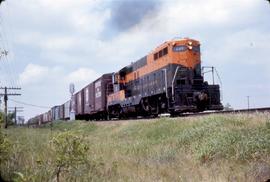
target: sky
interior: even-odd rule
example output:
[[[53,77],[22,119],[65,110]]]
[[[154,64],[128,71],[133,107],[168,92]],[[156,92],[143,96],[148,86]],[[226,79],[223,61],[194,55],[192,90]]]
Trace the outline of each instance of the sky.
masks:
[[[62,104],[70,98],[69,84],[74,82],[76,92],[105,73],[114,72],[146,55],[159,45],[168,40],[188,37],[201,41],[202,61],[202,66],[215,66],[221,79],[222,102],[225,106],[228,102],[233,108],[247,108],[247,96],[250,96],[250,107],[263,107],[270,106],[270,60],[269,56],[270,46],[270,4],[265,0],[141,0],[19,0],[7,0],[0,5],[0,51],[7,50],[9,55],[0,57],[0,86],[21,87],[21,96],[9,97],[9,107],[20,106],[24,107],[24,112],[19,114],[27,119],[41,113],[48,111],[51,106]],[[211,82],[210,75],[205,77]],[[216,82],[220,83],[216,77]]]

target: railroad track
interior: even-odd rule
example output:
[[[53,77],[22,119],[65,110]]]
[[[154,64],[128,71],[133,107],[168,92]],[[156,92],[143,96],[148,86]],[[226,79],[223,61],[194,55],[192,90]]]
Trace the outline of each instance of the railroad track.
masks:
[[[215,114],[222,114],[239,113],[251,113],[262,112],[260,113],[269,112],[270,114],[270,107],[265,107],[263,108],[258,108],[242,109],[226,111],[215,111],[194,113],[184,113],[180,115],[176,116],[175,117],[175,118],[180,117],[190,117],[199,116]],[[170,117],[170,114],[167,114],[163,115],[163,114],[156,117],[147,117],[129,118],[121,120],[117,119],[116,118],[108,121],[93,121],[98,123],[115,122],[128,121],[132,121],[137,120],[135,121],[146,120],[151,120],[164,117],[164,118],[169,117]]]
[[[206,115],[217,114],[223,114],[240,113],[266,113],[264,112],[270,113],[270,107],[264,107],[262,108],[255,108],[245,109],[241,109],[226,111],[215,111],[209,112],[191,113],[184,113],[175,117],[193,117]],[[138,120],[136,121],[145,120],[150,120],[157,119],[153,117],[149,117],[143,118],[144,117],[140,117],[138,118],[130,118],[122,120],[117,119],[107,120],[109,121],[104,120],[100,121],[93,121],[91,122],[100,123],[106,123],[110,122],[114,123],[126,121],[131,121]],[[158,117],[156,118],[169,117],[170,117],[169,113]]]
[[[262,108],[253,108],[247,109],[233,110],[233,112],[270,112],[270,107],[264,107]],[[222,111],[225,112],[229,112],[227,111]]]
[[[181,115],[180,114],[180,118],[182,115],[183,117],[196,116],[206,115],[215,114],[221,114],[238,113],[255,113],[262,112],[260,113],[269,112],[270,114],[270,107],[263,107],[261,108],[255,108],[245,109],[241,109],[225,111],[217,111],[209,112],[193,113],[185,113]]]

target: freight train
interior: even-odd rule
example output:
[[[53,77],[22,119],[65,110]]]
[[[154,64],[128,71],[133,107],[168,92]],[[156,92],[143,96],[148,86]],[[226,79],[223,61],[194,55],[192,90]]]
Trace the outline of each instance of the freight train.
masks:
[[[169,113],[173,116],[186,112],[199,112],[207,110],[222,110],[223,107],[220,101],[220,88],[218,84],[209,84],[204,79],[202,71],[201,61],[200,42],[193,39],[186,38],[168,41],[155,48],[152,52],[147,55],[116,72],[105,74],[76,93],[71,100],[61,105],[52,107],[48,112],[37,116],[29,120],[30,123],[37,123],[41,124],[57,120],[65,120],[69,119],[70,110],[74,108],[76,115],[76,119],[95,120],[105,120],[113,118],[145,117],[157,116],[162,113]]]

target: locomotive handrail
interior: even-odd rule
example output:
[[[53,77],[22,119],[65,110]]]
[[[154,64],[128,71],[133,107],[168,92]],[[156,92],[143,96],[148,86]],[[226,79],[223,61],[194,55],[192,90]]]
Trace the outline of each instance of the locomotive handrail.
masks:
[[[202,76],[204,76],[204,74],[208,73],[212,73],[212,78],[213,84],[214,86],[215,82],[214,77],[216,73],[216,75],[217,76],[220,86],[220,92],[221,100],[223,100],[223,96],[222,85],[222,81],[220,76],[216,68],[212,66],[203,66],[202,69]],[[205,67],[207,69],[211,69],[207,71],[204,71]]]
[[[215,70],[215,72],[217,76],[220,83],[220,90],[221,100],[223,100],[223,89],[222,91],[223,86],[221,78],[216,68],[214,68]]]
[[[172,98],[174,101],[174,84],[176,76],[177,73],[180,67],[178,65],[177,67],[172,81]]]
[[[165,86],[166,90],[165,91],[167,100],[168,98],[168,85],[167,81],[168,83],[167,78],[167,69],[165,68],[162,70],[166,73],[164,73],[165,81]]]

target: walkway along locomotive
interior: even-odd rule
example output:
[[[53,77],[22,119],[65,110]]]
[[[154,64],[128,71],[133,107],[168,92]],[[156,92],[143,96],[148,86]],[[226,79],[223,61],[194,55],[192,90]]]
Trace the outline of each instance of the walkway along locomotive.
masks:
[[[168,41],[157,47],[149,54],[114,73],[105,74],[76,93],[73,100],[59,106],[55,106],[42,117],[40,115],[30,120],[33,124],[36,119],[38,123],[45,123],[51,120],[62,119],[68,119],[68,113],[72,106],[75,110],[77,119],[95,120],[115,118],[124,118],[140,116],[156,116],[161,113],[169,113],[172,115],[177,115],[184,112],[198,112],[208,110],[222,110],[223,107],[220,101],[220,90],[219,85],[215,84],[209,85],[204,79],[202,72],[201,61],[200,42],[192,39],[187,38]],[[43,117],[42,121],[38,120]]]

